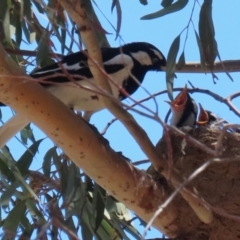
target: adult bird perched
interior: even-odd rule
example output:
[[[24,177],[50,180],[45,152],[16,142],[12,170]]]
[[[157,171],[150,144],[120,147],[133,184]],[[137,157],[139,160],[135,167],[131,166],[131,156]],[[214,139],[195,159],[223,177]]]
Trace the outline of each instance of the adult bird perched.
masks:
[[[196,123],[196,119],[198,111],[198,108],[195,102],[190,96],[187,89],[187,85],[186,84],[183,90],[182,90],[172,102],[166,101],[170,106],[171,107],[172,115],[170,124],[173,126],[178,127],[194,127]]]
[[[40,69],[32,73],[30,76],[41,81],[40,83],[43,87],[54,95],[66,105],[75,110],[90,112],[95,112],[104,108],[102,102],[98,100],[97,92],[101,90],[96,85],[88,65],[88,59],[87,50],[85,50],[63,57],[61,61]],[[104,69],[110,78],[109,83],[111,87],[114,98],[121,100],[125,99],[127,96],[120,90],[123,89],[130,95],[134,93],[142,82],[145,76],[148,71],[161,71],[166,65],[166,60],[164,56],[158,48],[151,44],[143,42],[135,42],[116,48],[101,48]],[[20,114],[16,114],[0,128],[0,147],[4,146],[6,142],[29,123],[29,120]],[[1,102],[0,106],[5,106]],[[69,75],[72,76],[70,80]],[[72,81],[73,78],[76,82]]]
[[[228,124],[230,124],[225,120],[216,116],[215,114],[208,110],[205,110],[199,102],[200,112],[197,121],[197,125],[200,126],[207,126],[212,128],[216,128],[220,129]],[[230,129],[232,128],[228,129],[229,132],[233,132],[240,133],[240,129]]]

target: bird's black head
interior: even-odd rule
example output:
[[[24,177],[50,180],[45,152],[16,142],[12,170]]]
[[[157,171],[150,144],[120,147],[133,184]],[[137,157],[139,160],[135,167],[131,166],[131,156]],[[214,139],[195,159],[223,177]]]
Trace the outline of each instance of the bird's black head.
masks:
[[[146,68],[148,70],[155,70],[157,71],[164,70],[166,66],[166,60],[164,56],[160,50],[153,45],[149,43],[143,42],[136,42],[128,44],[124,45],[124,50],[128,52],[136,61],[140,63],[141,66]]]
[[[198,108],[195,102],[190,96],[188,92],[187,86],[186,84],[183,90],[182,90],[172,102],[166,101],[171,107],[172,112],[171,125],[174,126],[179,127],[183,127],[187,126],[189,127],[193,127],[195,126],[198,109]]]

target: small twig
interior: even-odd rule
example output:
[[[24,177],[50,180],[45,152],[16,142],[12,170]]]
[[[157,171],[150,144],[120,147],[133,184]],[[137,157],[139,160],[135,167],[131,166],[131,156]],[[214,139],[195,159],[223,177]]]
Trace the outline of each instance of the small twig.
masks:
[[[240,111],[232,104],[230,100],[240,96],[240,92],[235,93],[231,95],[226,98],[224,98],[217,94],[211,91],[206,89],[194,88],[192,89],[188,89],[188,92],[191,93],[201,93],[206,94],[214,98],[215,100],[220,102],[223,103],[229,107],[231,111],[233,111],[236,115],[240,117]],[[145,98],[127,107],[126,110],[130,109],[139,104],[149,100],[154,96],[154,97],[162,95],[167,93],[167,90],[163,90]],[[118,119],[115,118],[111,120],[104,129],[103,132],[105,134],[107,130],[114,122],[118,120]],[[170,109],[166,116],[164,122],[166,123],[168,119],[170,114]],[[183,88],[174,88],[173,91],[182,91]]]
[[[132,164],[136,166],[143,164],[150,163],[150,160],[146,159],[147,160],[141,160],[133,162]]]
[[[225,73],[226,71],[229,72],[239,72],[240,70],[240,60],[224,60],[226,61],[222,61],[216,62],[214,64],[214,73]],[[181,73],[212,73],[212,70],[208,66],[203,70],[200,63],[196,62],[197,63],[190,62],[192,63],[186,63],[185,65],[181,66],[181,69],[177,69],[179,68],[178,64],[176,64],[176,72]],[[223,66],[224,64],[225,68],[224,70]]]

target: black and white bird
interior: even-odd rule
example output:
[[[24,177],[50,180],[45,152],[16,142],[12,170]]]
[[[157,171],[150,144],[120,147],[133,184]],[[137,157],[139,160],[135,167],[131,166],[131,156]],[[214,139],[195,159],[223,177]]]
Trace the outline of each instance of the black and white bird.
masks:
[[[75,110],[90,112],[95,112],[104,108],[104,105],[98,100],[97,93],[99,89],[94,81],[93,77],[88,65],[87,51],[85,50],[63,57],[61,61],[40,69],[32,73],[30,76],[37,79],[45,79],[40,84],[69,107]],[[166,65],[166,59],[160,50],[151,44],[143,42],[135,42],[116,48],[101,48],[103,62],[105,71],[113,81],[109,80],[113,95],[117,99],[122,100],[127,97],[119,89],[123,89],[130,95],[134,93],[142,82],[145,76],[148,71],[160,71],[164,69]],[[4,146],[6,142],[29,123],[29,120],[22,115],[16,114],[0,128],[0,147]],[[78,87],[69,77],[70,74],[82,88]],[[0,107],[5,105],[0,103]],[[62,73],[62,77],[58,75]]]
[[[200,126],[204,126],[217,129],[221,129],[228,124],[229,124],[227,121],[219,117],[218,117],[212,112],[208,110],[205,110],[199,102],[200,112],[197,121],[197,125]],[[240,129],[233,129],[229,128],[228,131],[229,132],[231,132],[240,133]]]
[[[180,127],[188,127],[192,128],[195,127],[198,110],[197,104],[195,102],[190,96],[188,92],[187,85],[185,85],[184,89],[180,92],[172,102],[168,101],[166,101],[170,106],[171,107],[172,115],[170,123],[171,125],[179,128]]]

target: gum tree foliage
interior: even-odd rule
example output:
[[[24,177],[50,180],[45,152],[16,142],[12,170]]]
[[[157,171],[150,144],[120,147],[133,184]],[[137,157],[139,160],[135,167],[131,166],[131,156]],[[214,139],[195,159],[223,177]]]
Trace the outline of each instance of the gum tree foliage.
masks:
[[[51,147],[41,154],[41,169],[32,169],[33,162],[41,144],[45,139],[36,140],[35,133],[29,125],[21,131],[20,140],[26,149],[17,160],[11,154],[17,149],[4,147],[0,153],[1,199],[1,238],[6,239],[12,239],[16,237],[23,239],[35,238],[44,239],[59,239],[63,236],[73,239],[92,239],[95,235],[96,239],[141,239],[141,235],[138,230],[139,221],[132,225],[137,218],[144,227],[148,218],[141,219],[138,212],[133,213],[122,203],[112,196],[108,190],[98,185],[98,181],[94,181],[72,162],[70,158],[57,146]],[[0,7],[0,40],[6,51],[19,67],[28,73],[37,67],[42,67],[53,63],[63,55],[70,54],[75,44],[82,48],[81,30],[73,20],[67,9],[62,8],[61,1],[55,0],[44,1],[30,0],[1,0]],[[212,17],[212,0],[197,1],[177,0],[162,0],[156,12],[144,15],[141,20],[149,20],[157,18],[180,11],[188,4],[199,5],[199,22],[194,24],[194,30],[200,54],[200,58],[197,71],[211,72],[214,80],[216,77],[214,73],[219,67],[231,77],[227,71],[230,65],[234,71],[238,71],[234,62],[226,62],[225,68],[221,62],[215,64],[215,60],[219,56]],[[180,50],[180,40],[181,32],[169,46],[169,51],[167,56],[166,79],[166,86],[169,98],[173,100],[173,87],[175,72],[184,71],[194,72],[197,67],[191,68],[191,64],[186,65],[184,50]],[[107,34],[97,17],[93,9],[95,1],[83,0],[84,6],[100,46],[108,47]],[[113,0],[109,6],[112,10],[116,10],[117,20],[114,27],[117,40],[121,30],[122,9],[120,0]],[[159,189],[164,185],[166,180],[162,180],[163,176],[158,175],[158,185]],[[50,22],[46,27],[41,24],[42,16]],[[174,230],[165,231],[170,236],[179,235]],[[140,0],[138,4],[146,5],[152,2]],[[34,46],[33,50],[27,50],[27,46]],[[154,169],[148,172],[154,175]],[[157,181],[154,177],[150,181]],[[191,23],[190,20],[187,29]]]

